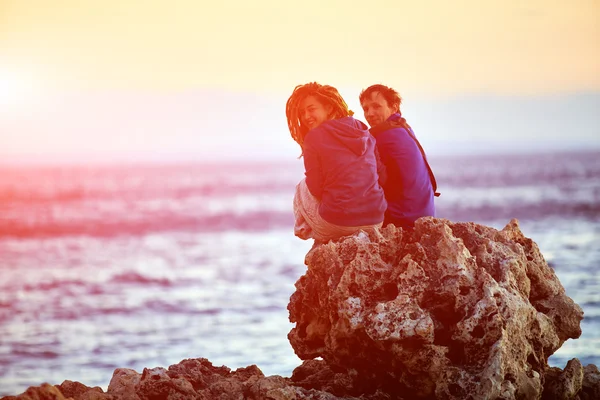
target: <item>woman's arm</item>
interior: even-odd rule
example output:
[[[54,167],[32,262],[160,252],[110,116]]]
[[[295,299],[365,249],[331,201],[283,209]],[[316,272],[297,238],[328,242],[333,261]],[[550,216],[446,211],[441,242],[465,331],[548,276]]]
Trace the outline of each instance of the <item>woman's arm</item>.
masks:
[[[305,139],[303,149],[304,164],[305,168],[306,182],[308,188],[312,195],[319,200],[321,200],[323,192],[323,183],[322,170],[319,155],[311,141]]]

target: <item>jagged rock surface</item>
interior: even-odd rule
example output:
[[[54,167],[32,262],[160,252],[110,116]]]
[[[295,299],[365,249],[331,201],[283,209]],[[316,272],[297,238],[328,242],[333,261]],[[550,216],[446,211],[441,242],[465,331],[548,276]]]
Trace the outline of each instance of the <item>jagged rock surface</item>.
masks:
[[[578,359],[572,359],[567,364],[564,370],[557,368],[551,368],[545,373],[546,382],[544,387],[543,400],[595,400],[600,399],[600,373],[595,365],[590,364],[584,368]]]
[[[357,397],[337,395],[315,388],[320,385],[295,385],[291,379],[275,375],[266,377],[258,367],[254,365],[232,371],[226,366],[216,367],[207,359],[199,358],[197,359],[187,359],[166,369],[161,367],[145,368],[141,374],[131,369],[121,368],[115,369],[106,393],[99,387],[90,388],[79,382],[65,381],[60,385],[53,386],[45,383],[38,387],[31,387],[21,395],[4,397],[3,400],[156,400],[297,400],[303,399],[312,400],[390,400],[389,395],[378,393]],[[333,379],[329,385],[340,386]]]
[[[457,223],[435,218],[421,218],[410,233],[389,226],[368,236],[364,233],[316,247],[306,257],[307,273],[299,279],[289,305],[290,321],[296,323],[288,337],[297,355],[304,361],[320,357],[333,369],[345,370],[357,380],[352,385],[368,392],[378,388],[398,398],[481,399],[541,398],[548,358],[568,339],[580,337],[581,308],[566,295],[563,287],[534,242],[523,235],[514,219],[502,231],[472,223]]]
[[[369,236],[363,233],[315,248],[306,256],[307,272],[298,281],[289,305],[290,321],[297,323],[288,336],[295,351],[303,361],[290,378],[275,376],[266,377],[255,365],[233,371],[224,366],[216,367],[204,358],[184,360],[167,368],[145,368],[141,373],[125,368],[116,369],[106,392],[67,380],[60,385],[32,387],[19,396],[7,396],[2,400],[144,400],[149,399],[248,400],[383,400],[436,399],[560,399],[585,400],[600,399],[600,373],[595,365],[582,366],[578,359],[571,360],[563,370],[548,367],[547,360],[567,339],[579,337],[582,311],[569,297],[533,241],[523,236],[516,221],[511,221],[502,231],[472,223],[453,223],[444,219],[425,218],[418,221],[413,233],[390,227]]]

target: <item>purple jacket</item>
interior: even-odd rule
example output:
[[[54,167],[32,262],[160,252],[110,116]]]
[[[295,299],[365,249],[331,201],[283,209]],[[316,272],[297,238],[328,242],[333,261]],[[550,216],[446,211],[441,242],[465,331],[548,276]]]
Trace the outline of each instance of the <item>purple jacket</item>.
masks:
[[[388,204],[388,208],[386,212],[385,224],[391,223],[397,226],[408,227],[413,226],[416,219],[423,216],[435,216],[434,194],[428,169],[422,154],[414,138],[414,132],[409,128],[398,127],[377,133],[377,129],[371,129],[376,139],[378,150],[387,173],[387,180],[383,186]],[[396,113],[389,116],[388,121],[398,121],[402,118],[400,113]]]
[[[383,168],[376,154],[376,142],[365,124],[351,117],[325,121],[306,135],[303,147],[304,161],[307,186],[313,196],[320,200],[319,213],[323,219],[333,224],[341,226],[357,226],[377,224],[383,221],[387,205],[383,190],[378,181],[378,167]]]

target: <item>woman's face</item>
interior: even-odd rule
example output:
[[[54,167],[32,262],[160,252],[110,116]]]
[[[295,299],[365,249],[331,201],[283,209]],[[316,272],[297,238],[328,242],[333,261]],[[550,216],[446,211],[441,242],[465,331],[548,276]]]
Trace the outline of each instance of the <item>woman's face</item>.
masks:
[[[325,106],[313,96],[308,96],[300,103],[299,114],[302,125],[307,126],[309,130],[314,129],[326,120],[330,119],[330,115],[332,110],[332,106]]]

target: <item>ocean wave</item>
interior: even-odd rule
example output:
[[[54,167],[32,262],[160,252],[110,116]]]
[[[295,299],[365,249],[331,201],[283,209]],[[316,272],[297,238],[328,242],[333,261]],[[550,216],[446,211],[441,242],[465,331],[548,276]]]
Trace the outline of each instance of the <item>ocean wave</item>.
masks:
[[[262,211],[241,213],[232,211],[202,216],[179,215],[167,213],[148,219],[139,218],[133,219],[127,215],[123,215],[124,220],[91,218],[80,220],[40,220],[34,221],[17,219],[8,221],[0,219],[0,238],[37,238],[71,236],[109,237],[122,236],[136,236],[169,231],[206,233],[229,231],[256,232],[287,228],[291,230],[294,222],[292,209],[286,212],[280,211]],[[456,221],[484,223],[490,221],[504,220],[507,222],[514,218],[521,220],[540,220],[548,218],[577,218],[594,220],[600,217],[600,203],[548,201],[530,204],[512,204],[494,205],[490,204],[470,205],[457,203],[441,204],[436,207],[436,216]]]
[[[262,231],[289,226],[293,226],[293,216],[291,212],[265,212],[252,212],[241,215],[235,212],[229,212],[201,217],[168,216],[161,219],[135,220],[118,221],[120,220],[64,221],[56,222],[36,221],[32,223],[20,220],[6,221],[0,220],[0,238],[38,238],[64,236],[81,236],[110,237],[127,235],[138,236],[157,232],[178,231],[209,232],[216,232],[232,230],[245,231]]]
[[[174,282],[168,278],[154,277],[143,275],[139,273],[131,271],[123,272],[123,273],[112,276],[109,282],[112,283],[141,284],[139,285],[155,285],[162,286],[166,287],[173,286]]]
[[[0,237],[33,238],[79,235],[102,237],[143,235],[156,232],[179,231],[191,232],[244,231],[262,231],[293,226],[292,202],[295,184],[304,175],[300,164],[238,165],[137,166],[133,168],[103,166],[82,168],[70,167],[0,168]],[[596,219],[600,217],[600,152],[562,155],[464,157],[442,158],[431,160],[442,196],[436,199],[437,216],[457,221],[470,221],[484,223],[491,220],[534,220],[554,217]]]
[[[87,286],[87,283],[81,280],[75,279],[76,280],[62,279],[55,279],[57,280],[44,281],[33,283],[27,283],[23,285],[22,290],[29,292],[36,292],[41,291],[43,292],[55,290],[60,290],[64,291],[70,287],[77,287],[79,288]]]

